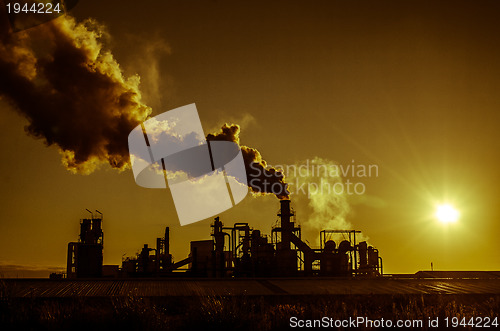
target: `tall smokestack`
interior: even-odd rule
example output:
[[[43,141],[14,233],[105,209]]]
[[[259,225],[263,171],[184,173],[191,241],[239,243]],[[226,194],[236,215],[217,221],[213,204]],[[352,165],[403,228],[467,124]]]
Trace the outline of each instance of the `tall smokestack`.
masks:
[[[166,227],[165,230],[164,244],[165,246],[165,255],[169,256],[168,255],[170,254],[169,249],[170,244],[169,241],[169,227]]]
[[[281,206],[279,213],[276,215],[280,217],[281,223],[281,248],[285,250],[289,250],[290,246],[291,238],[293,230],[293,225],[291,222],[291,217],[295,215],[291,212],[290,204],[291,200],[283,199],[279,201]]]

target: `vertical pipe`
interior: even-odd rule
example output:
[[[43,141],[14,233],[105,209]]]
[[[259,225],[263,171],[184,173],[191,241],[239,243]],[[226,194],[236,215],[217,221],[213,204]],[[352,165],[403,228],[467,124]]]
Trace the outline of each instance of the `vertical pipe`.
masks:
[[[170,253],[169,252],[169,227],[166,227],[165,230],[164,247],[164,252],[167,257]]]
[[[354,269],[355,273],[356,273],[358,269],[357,258],[356,240],[356,233],[354,229],[353,233],[354,241]]]
[[[282,249],[286,250],[290,250],[291,237],[293,229],[291,228],[291,224],[290,220],[291,216],[293,216],[290,210],[290,200],[280,200],[281,207],[280,212],[278,215],[281,220],[281,245]]]

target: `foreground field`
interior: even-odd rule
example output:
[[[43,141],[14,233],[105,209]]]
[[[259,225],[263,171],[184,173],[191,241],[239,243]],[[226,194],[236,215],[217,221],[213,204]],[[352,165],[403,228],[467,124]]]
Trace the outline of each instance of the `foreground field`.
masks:
[[[233,296],[267,296],[300,295],[306,296],[317,295],[374,295],[383,294],[387,295],[404,294],[500,294],[500,278],[460,278],[454,279],[448,278],[334,278],[315,277],[315,278],[201,278],[162,278],[140,279],[80,279],[76,280],[64,279],[60,280],[40,279],[8,279],[2,280],[11,297],[63,298],[80,297],[124,297],[129,296],[152,297]]]
[[[325,317],[337,320],[355,319],[361,317],[373,320],[420,320],[427,324],[429,319],[439,319],[441,329],[445,318],[497,317],[500,311],[500,293],[480,294],[476,293],[460,294],[368,294],[278,295],[209,295],[187,296],[142,296],[131,293],[126,296],[109,296],[105,297],[74,295],[66,297],[16,296],[12,283],[0,281],[0,330],[174,330],[279,330],[290,329],[290,318],[294,317],[298,320],[317,320]]]

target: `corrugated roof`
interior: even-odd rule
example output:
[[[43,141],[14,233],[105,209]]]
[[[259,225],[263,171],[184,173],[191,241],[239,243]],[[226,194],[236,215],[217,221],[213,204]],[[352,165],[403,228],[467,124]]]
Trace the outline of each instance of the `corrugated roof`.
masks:
[[[500,278],[500,271],[420,271],[415,274],[415,277],[420,278],[481,278],[485,279],[492,278]]]
[[[0,281],[6,284],[10,297],[70,297],[74,296],[91,297],[128,296],[161,297],[165,296],[248,295],[266,296],[273,295],[321,295],[376,294],[500,294],[500,279],[352,279],[317,278],[269,278],[265,279],[118,279],[84,280],[5,279]]]

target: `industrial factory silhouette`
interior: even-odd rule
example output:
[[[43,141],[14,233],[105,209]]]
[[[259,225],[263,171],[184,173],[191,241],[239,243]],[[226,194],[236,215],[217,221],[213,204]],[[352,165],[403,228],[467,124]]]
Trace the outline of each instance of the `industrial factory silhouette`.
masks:
[[[52,278],[82,278],[119,277],[209,277],[213,278],[236,277],[279,277],[310,276],[375,277],[383,275],[382,260],[377,249],[363,241],[357,243],[356,236],[362,231],[349,229],[325,229],[320,232],[320,249],[314,249],[301,239],[301,228],[295,221],[295,213],[291,206],[291,200],[281,199],[278,214],[279,224],[272,228],[270,237],[261,234],[260,230],[254,229],[247,223],[237,223],[229,227],[225,226],[218,216],[213,220],[211,240],[191,241],[189,256],[175,263],[169,249],[170,243],[169,227],[166,227],[164,237],[156,239],[156,248],[152,248],[145,244],[138,256],[123,259],[121,267],[117,265],[103,265],[104,235],[102,229],[102,214],[97,210],[97,214],[91,213],[91,218],[81,219],[79,241],[68,243],[67,268],[66,274],[52,274]],[[335,242],[333,238],[337,233],[342,239]]]

